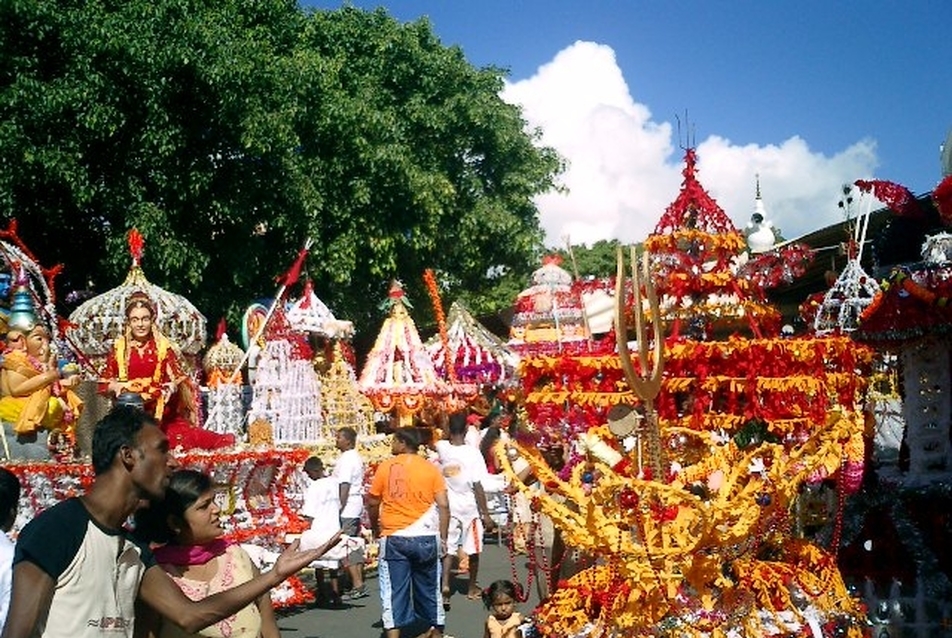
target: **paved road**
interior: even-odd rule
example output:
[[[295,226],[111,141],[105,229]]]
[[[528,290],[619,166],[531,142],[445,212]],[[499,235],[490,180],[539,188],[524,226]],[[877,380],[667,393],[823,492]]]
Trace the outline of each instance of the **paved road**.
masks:
[[[350,603],[343,609],[299,609],[282,612],[279,616],[278,623],[283,638],[355,638],[360,637],[379,638],[382,634],[380,619],[380,604],[377,578],[371,577],[367,581],[370,596]],[[451,609],[447,615],[446,635],[456,638],[482,638],[484,624],[487,613],[481,602],[467,600],[464,594],[466,582],[458,579]],[[511,579],[511,567],[508,548],[487,544],[481,559],[479,579],[480,584],[485,586],[497,579]],[[526,585],[527,562],[523,556],[516,564],[520,582]],[[403,631],[402,638],[414,638],[427,627],[421,627]],[[520,610],[526,614],[537,603],[534,591],[530,601],[521,605]]]

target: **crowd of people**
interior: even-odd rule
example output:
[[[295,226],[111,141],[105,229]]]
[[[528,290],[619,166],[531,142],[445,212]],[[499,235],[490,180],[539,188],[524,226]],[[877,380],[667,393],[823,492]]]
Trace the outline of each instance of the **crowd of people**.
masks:
[[[316,560],[340,541],[337,534],[315,549],[301,550],[295,541],[277,559],[272,569],[259,575],[243,553],[220,540],[219,514],[205,476],[179,470],[168,440],[155,418],[135,406],[117,405],[94,428],[92,448],[93,483],[85,494],[65,500],[46,510],[23,527],[17,539],[12,564],[12,583],[7,614],[2,634],[3,638],[101,636],[105,634],[131,636],[146,629],[156,635],[196,635],[209,626],[233,623],[240,613],[251,635],[267,635],[270,607],[267,591]],[[154,507],[150,521],[130,532],[126,522],[139,511],[142,518]],[[215,575],[228,573],[230,577],[219,581]]]
[[[484,534],[496,524],[489,515],[485,485],[498,490],[499,477],[491,474],[479,445],[485,437],[498,437],[500,424],[494,415],[484,420],[488,427],[477,429],[464,413],[449,415],[445,439],[426,441],[418,428],[400,428],[392,433],[392,457],[379,464],[365,493],[365,464],[356,449],[357,433],[349,427],[339,429],[336,445],[340,453],[329,473],[320,457],[309,457],[301,469],[307,479],[301,513],[312,525],[279,556],[271,570],[261,573],[243,547],[225,540],[215,486],[208,474],[178,467],[168,437],[154,411],[126,403],[119,403],[94,426],[92,448],[93,484],[86,493],[51,506],[23,527],[14,545],[5,534],[0,535],[0,617],[3,638],[118,635],[160,638],[250,636],[280,636],[268,591],[306,566],[315,568],[317,606],[333,608],[369,595],[364,579],[365,541],[361,523],[368,524],[378,548],[378,577],[383,628],[388,638],[399,638],[401,629],[425,623],[427,638],[441,638],[452,600],[451,576],[466,574],[468,600],[483,601],[490,613],[485,625],[486,637],[511,638],[523,619],[513,609],[519,598],[511,583],[499,582],[484,590],[477,581]],[[9,532],[15,520],[21,484],[15,474],[0,467],[0,528]],[[343,592],[338,575],[344,573],[349,587]],[[327,588],[322,580],[325,571],[331,576]]]
[[[368,534],[377,543],[382,625],[388,638],[397,638],[402,628],[423,622],[429,638],[442,636],[456,575],[466,579],[465,598],[485,601],[492,618],[501,618],[505,605],[487,597],[478,580],[484,535],[494,527],[486,495],[504,491],[494,447],[507,437],[508,417],[498,404],[485,415],[453,413],[438,431],[446,435],[432,441],[433,428],[397,428],[392,434],[392,457],[379,465],[368,487],[355,429],[344,427],[337,431],[336,446],[340,453],[329,472],[320,458],[310,457],[301,469],[307,480],[301,514],[311,527],[278,558],[271,571],[261,574],[247,551],[225,539],[211,476],[177,466],[171,448],[210,449],[231,445],[235,439],[197,427],[197,387],[183,368],[176,349],[155,323],[156,307],[149,295],[137,290],[124,301],[124,330],[113,342],[97,387],[115,406],[94,427],[92,441],[93,486],[83,495],[57,503],[23,527],[15,543],[0,533],[0,623],[3,638],[23,636],[99,636],[105,633],[132,636],[279,636],[268,590],[306,565],[316,569],[315,606],[333,609],[369,595],[364,579]],[[8,327],[0,371],[0,412],[8,458],[42,460],[53,458],[57,445],[75,446],[74,426],[84,406],[74,391],[80,375],[51,355],[51,334],[24,300],[22,311]],[[14,473],[0,467],[0,529],[8,533],[15,523],[21,484]],[[487,635],[497,636],[499,626],[487,621]]]

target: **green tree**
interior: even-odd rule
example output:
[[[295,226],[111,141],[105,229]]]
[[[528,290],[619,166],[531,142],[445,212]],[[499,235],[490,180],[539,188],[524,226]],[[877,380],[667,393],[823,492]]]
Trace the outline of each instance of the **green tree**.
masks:
[[[574,274],[576,270],[579,277],[590,277],[603,278],[615,276],[617,267],[617,248],[619,244],[619,240],[599,240],[591,246],[585,245],[572,245],[570,255],[568,249],[561,249],[557,252],[563,259],[562,266]]]
[[[442,46],[425,20],[402,25],[380,10],[303,11],[293,0],[91,0],[83,3],[13,1],[0,4],[0,216],[19,218],[22,234],[44,263],[65,263],[64,287],[81,288],[90,278],[100,291],[117,284],[130,262],[124,248],[125,232],[135,225],[148,240],[144,267],[152,281],[187,296],[212,319],[226,312],[233,320],[250,300],[274,293],[274,276],[287,268],[306,236],[315,241],[306,267],[320,294],[338,314],[367,329],[379,323],[377,307],[391,277],[402,277],[419,308],[428,308],[419,276],[426,267],[436,268],[447,299],[465,291],[488,304],[499,302],[490,292],[506,276],[525,279],[537,261],[542,239],[533,196],[554,187],[562,162],[526,126],[519,109],[500,100],[504,71],[471,66],[458,48]]]

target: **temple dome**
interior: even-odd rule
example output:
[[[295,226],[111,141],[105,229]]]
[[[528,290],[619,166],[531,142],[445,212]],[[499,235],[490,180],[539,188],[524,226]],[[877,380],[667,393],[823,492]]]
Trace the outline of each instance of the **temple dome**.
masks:
[[[140,243],[132,252],[132,266],[122,284],[85,302],[70,314],[66,336],[88,357],[94,359],[107,356],[116,338],[122,335],[126,323],[125,308],[128,297],[137,291],[147,294],[156,308],[155,326],[185,355],[196,356],[204,348],[206,337],[206,319],[198,309],[183,296],[170,292],[148,281],[139,264],[142,248]],[[130,233],[130,245],[134,241]]]

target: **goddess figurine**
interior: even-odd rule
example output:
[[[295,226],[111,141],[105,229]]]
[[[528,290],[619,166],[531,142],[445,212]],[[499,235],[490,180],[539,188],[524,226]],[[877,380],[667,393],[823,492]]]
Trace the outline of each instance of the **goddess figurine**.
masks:
[[[123,335],[116,338],[103,375],[107,381],[104,390],[122,401],[138,397],[146,411],[157,419],[173,447],[213,449],[234,445],[234,434],[218,434],[198,427],[198,412],[196,406],[196,390],[190,376],[184,372],[171,341],[161,333],[154,322],[156,310],[150,296],[137,290],[127,298],[125,306],[126,323]]]
[[[29,291],[24,284],[20,284],[15,294],[0,371],[0,420],[4,421],[5,435],[12,434],[14,441],[7,441],[11,457],[25,459],[50,459],[52,447],[59,451],[72,450],[74,439],[74,425],[84,404],[72,390],[80,380],[79,376],[59,367],[50,347],[51,336],[47,328],[36,319]]]

